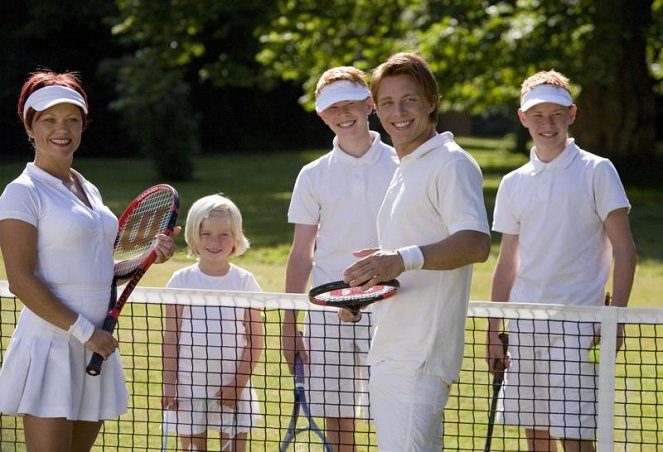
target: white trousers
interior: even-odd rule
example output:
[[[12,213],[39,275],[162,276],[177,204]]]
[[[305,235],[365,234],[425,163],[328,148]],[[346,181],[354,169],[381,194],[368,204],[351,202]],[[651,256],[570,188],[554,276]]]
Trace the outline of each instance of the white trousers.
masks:
[[[371,366],[369,389],[371,404],[371,412],[375,421],[379,452],[399,451],[426,452],[439,452],[442,448],[443,426],[443,411],[450,395],[450,384],[443,381],[440,377],[422,374],[414,362],[384,361]]]

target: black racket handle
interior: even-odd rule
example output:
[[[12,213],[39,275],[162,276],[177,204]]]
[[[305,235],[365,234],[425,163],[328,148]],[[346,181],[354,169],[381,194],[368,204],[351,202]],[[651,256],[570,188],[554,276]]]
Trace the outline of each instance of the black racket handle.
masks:
[[[104,360],[102,356],[95,352],[89,362],[86,368],[87,373],[92,376],[98,376],[101,372],[101,368]],[[102,329],[111,333],[113,332],[115,327],[117,323],[117,318],[111,316],[107,316],[103,324]]]
[[[495,378],[500,378],[500,385],[503,378],[504,371],[507,369],[506,368],[502,360],[496,360],[495,367]],[[508,351],[508,333],[500,333],[499,338],[502,343],[505,356],[506,360],[506,355]]]

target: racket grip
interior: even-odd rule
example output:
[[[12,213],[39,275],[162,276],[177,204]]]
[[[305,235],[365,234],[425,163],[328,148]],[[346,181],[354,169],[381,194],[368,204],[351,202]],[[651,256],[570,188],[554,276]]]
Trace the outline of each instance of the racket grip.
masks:
[[[89,362],[86,368],[87,374],[94,376],[98,376],[101,372],[101,368],[104,360],[102,356],[95,352]],[[111,316],[107,316],[103,323],[102,328],[104,330],[112,333],[117,323],[117,318]]]
[[[102,329],[108,332],[112,333],[114,330],[118,320],[117,318],[111,315],[108,315],[105,319],[103,325],[102,324]]]
[[[101,369],[103,361],[103,357],[98,353],[94,353],[87,366],[86,369],[87,374],[93,376],[97,376],[101,373]]]

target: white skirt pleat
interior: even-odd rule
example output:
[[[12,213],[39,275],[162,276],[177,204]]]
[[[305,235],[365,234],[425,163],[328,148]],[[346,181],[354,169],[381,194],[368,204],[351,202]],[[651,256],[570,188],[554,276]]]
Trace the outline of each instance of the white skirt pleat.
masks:
[[[10,415],[28,414],[39,417],[55,417],[73,420],[94,421],[115,418],[127,411],[128,397],[120,356],[118,350],[103,363],[102,371],[99,376],[89,376],[85,369],[93,353],[67,332],[43,320],[25,308],[5,354],[0,373],[0,412]]]

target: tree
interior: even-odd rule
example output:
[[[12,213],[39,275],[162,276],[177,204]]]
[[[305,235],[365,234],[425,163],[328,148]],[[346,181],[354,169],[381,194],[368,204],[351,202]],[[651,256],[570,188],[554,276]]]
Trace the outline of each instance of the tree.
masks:
[[[249,0],[238,2],[222,2],[210,0],[173,0],[166,2],[139,0],[116,0],[119,16],[113,20],[113,33],[133,51],[132,55],[106,64],[109,72],[117,74],[118,99],[111,105],[125,114],[126,126],[144,151],[152,157],[161,176],[180,180],[193,178],[193,157],[200,152],[200,115],[193,113],[192,92],[201,85],[210,82],[217,88],[250,86],[255,83],[258,65],[254,59],[258,41],[250,38],[256,21],[261,21],[267,1]]]
[[[363,69],[373,68],[394,51],[415,50],[428,60],[438,77],[443,110],[462,109],[475,113],[499,111],[514,115],[518,104],[519,84],[526,77],[539,70],[554,68],[568,75],[581,94],[576,98],[580,113],[577,126],[571,131],[578,135],[580,145],[614,160],[625,180],[644,182],[638,162],[648,162],[652,182],[663,173],[655,147],[655,118],[650,104],[660,86],[661,59],[660,41],[649,36],[661,34],[663,1],[659,0],[565,0],[556,1],[528,0],[395,0],[330,0],[322,10],[314,0],[279,1],[280,14],[262,33],[263,48],[258,57],[270,75],[301,82],[308,95],[302,99],[310,109],[314,82],[325,68],[341,64],[353,64]],[[606,98],[612,99],[610,115],[604,111]],[[619,98],[629,95],[628,101]]]
[[[4,0],[2,4],[3,22],[0,32],[0,86],[0,116],[3,126],[3,133],[0,139],[4,159],[15,158],[24,161],[33,158],[32,147],[28,142],[16,112],[19,89],[30,73],[43,66],[59,72],[76,71],[80,73],[87,92],[90,105],[90,123],[84,134],[78,154],[84,156],[117,155],[119,149],[129,149],[122,133],[116,133],[119,128],[119,116],[105,108],[114,95],[112,84],[105,83],[96,73],[99,60],[102,56],[111,57],[118,54],[119,48],[114,43],[103,18],[114,10],[113,4],[105,0],[90,0],[77,4],[75,8],[65,8],[60,0],[43,0],[27,2],[16,0]]]
[[[629,168],[624,173],[631,183],[641,179],[655,181],[661,173],[656,164],[655,143],[655,112],[654,83],[648,72],[646,55],[647,49],[647,33],[652,21],[652,0],[625,1],[613,0],[597,1],[594,16],[594,32],[584,48],[583,59],[591,69],[583,78],[583,89],[577,101],[581,108],[574,130],[580,144],[599,151],[606,146],[611,159],[620,169]]]

